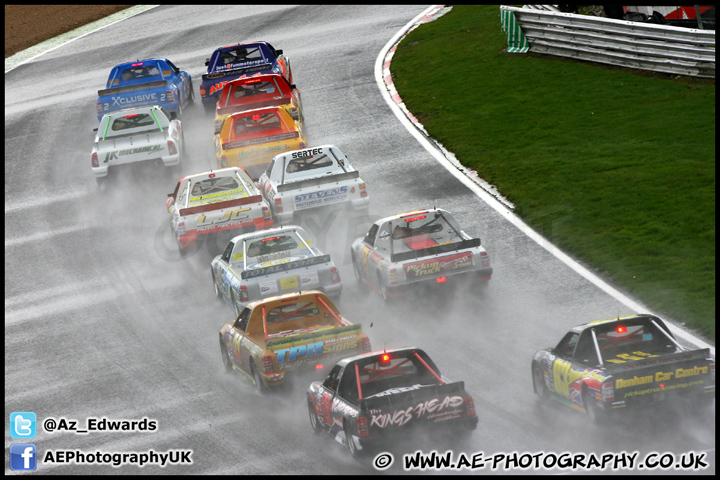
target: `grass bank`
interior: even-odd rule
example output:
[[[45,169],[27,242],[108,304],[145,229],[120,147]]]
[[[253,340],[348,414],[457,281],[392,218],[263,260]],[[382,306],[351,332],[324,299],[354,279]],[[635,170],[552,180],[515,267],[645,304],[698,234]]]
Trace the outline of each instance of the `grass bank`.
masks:
[[[506,54],[506,37],[501,28],[498,6],[455,6],[446,15],[413,31],[398,45],[391,67],[394,83],[404,102],[432,136],[516,205],[516,212],[530,225],[567,252],[661,314],[686,322],[714,342],[715,336],[715,82],[632,71],[538,55]]]

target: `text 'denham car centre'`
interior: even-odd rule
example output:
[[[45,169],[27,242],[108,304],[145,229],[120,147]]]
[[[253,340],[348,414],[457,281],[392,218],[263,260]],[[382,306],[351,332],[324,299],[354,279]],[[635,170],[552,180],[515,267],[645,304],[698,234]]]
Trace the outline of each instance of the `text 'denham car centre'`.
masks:
[[[531,365],[533,388],[542,401],[553,399],[582,412],[586,412],[592,421],[611,420],[614,413],[629,408],[643,408],[650,405],[675,399],[686,399],[698,406],[715,402],[715,363],[708,349],[690,350],[680,345],[660,319],[652,315],[641,314],[583,324],[570,330],[554,348],[542,349],[534,354]]]

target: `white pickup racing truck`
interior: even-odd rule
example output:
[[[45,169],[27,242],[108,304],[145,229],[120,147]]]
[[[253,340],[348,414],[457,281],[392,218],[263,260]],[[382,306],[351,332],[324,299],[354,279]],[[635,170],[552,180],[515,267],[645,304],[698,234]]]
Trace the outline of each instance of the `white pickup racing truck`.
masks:
[[[195,245],[199,236],[211,234],[227,233],[227,239],[215,242],[225,246],[230,239],[240,233],[266,229],[274,226],[268,205],[255,184],[244,169],[236,167],[222,169],[189,175],[179,180],[172,194],[168,194],[166,205],[170,218],[171,227],[179,245],[181,254],[187,253],[187,248]]]
[[[102,118],[97,129],[91,156],[92,171],[99,186],[107,178],[110,172],[125,167],[143,165],[151,163],[168,167],[180,166],[183,154],[183,137],[180,119],[170,119],[170,114],[162,107],[156,105],[125,109],[105,114]]]
[[[318,249],[312,246],[312,239],[305,230],[298,226],[288,226],[239,235],[231,240],[222,254],[214,258],[211,264],[211,273],[216,296],[235,308],[236,317],[248,303],[273,296],[313,289],[321,291],[332,298],[337,298],[342,292],[342,283],[338,269],[329,254],[324,254]]]
[[[369,199],[365,183],[340,149],[332,145],[321,146],[286,152],[275,156],[259,179],[259,184],[263,194],[269,203],[276,222],[281,224],[291,222],[295,213],[328,206],[336,207],[350,205],[353,209],[367,212]]]

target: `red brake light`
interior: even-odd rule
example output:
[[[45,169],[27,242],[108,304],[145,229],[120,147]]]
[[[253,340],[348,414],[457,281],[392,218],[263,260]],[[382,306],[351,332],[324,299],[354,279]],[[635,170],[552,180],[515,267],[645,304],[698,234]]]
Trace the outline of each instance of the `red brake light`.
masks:
[[[264,356],[263,359],[263,367],[264,373],[272,373],[273,371],[272,357],[270,356]]]
[[[618,334],[623,334],[627,332],[627,328],[625,326],[619,325],[616,330]]]
[[[340,283],[341,280],[340,277],[338,269],[335,267],[331,267],[331,277],[333,284]]]
[[[381,356],[381,361],[384,362],[388,362],[390,359],[390,355],[386,353]]]
[[[215,176],[214,172],[213,174],[212,172],[209,176],[209,178],[214,178]]]
[[[361,340],[361,341],[363,352],[367,352],[371,351],[371,345],[368,337],[363,337]]]
[[[94,167],[99,167],[99,164],[97,152],[93,152],[91,158],[93,168]]]
[[[446,281],[446,277],[444,276],[440,277],[439,277],[436,279],[438,283],[442,283]]]
[[[256,121],[260,119],[261,118],[259,114],[256,114],[251,117],[252,119],[252,120]]]
[[[96,104],[96,109],[98,114],[103,114],[104,110],[103,109],[102,104],[99,100]]]
[[[168,150],[170,155],[176,155],[178,152],[177,148],[174,142],[175,141],[169,140],[167,142],[168,146]]]
[[[407,218],[403,219],[407,222],[409,222],[417,220],[425,219],[426,217],[426,215],[421,215],[423,216],[419,216]]]
[[[364,437],[369,435],[368,423],[366,417],[363,416],[358,418],[356,424],[358,437]],[[348,442],[353,441],[351,437],[347,439]]]
[[[131,67],[140,66],[144,65],[144,62],[139,62],[141,63],[137,63],[131,64]]]
[[[139,114],[132,114],[124,116],[124,118],[132,118],[137,116]]]
[[[315,370],[320,370],[324,367],[323,366],[322,364],[316,364],[315,368],[317,369]]]
[[[261,242],[276,240],[280,238],[280,236],[275,236],[277,237],[272,237],[260,240],[263,241]]]
[[[466,411],[467,416],[475,416],[476,414],[474,404],[472,397],[468,395],[465,399]]]

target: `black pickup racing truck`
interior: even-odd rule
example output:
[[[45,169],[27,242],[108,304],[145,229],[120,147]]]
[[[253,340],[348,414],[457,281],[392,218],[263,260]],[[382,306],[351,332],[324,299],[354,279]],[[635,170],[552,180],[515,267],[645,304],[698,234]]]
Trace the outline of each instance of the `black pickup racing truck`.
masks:
[[[661,319],[650,314],[639,314],[584,324],[571,329],[555,347],[538,350],[531,361],[531,371],[534,390],[542,401],[555,400],[581,412],[586,412],[592,421],[601,422],[614,412],[622,409],[644,407],[672,399],[683,398],[698,406],[715,401],[715,362],[707,348],[691,350],[679,344]]]
[[[355,458],[401,437],[407,438],[418,431],[447,432],[457,433],[458,438],[468,437],[478,424],[472,397],[467,392],[463,381],[453,382],[442,376],[434,363],[423,350],[413,347],[367,353],[344,359],[335,365],[323,382],[312,382],[307,394],[307,399],[310,422],[315,433],[326,432],[348,448]]]

